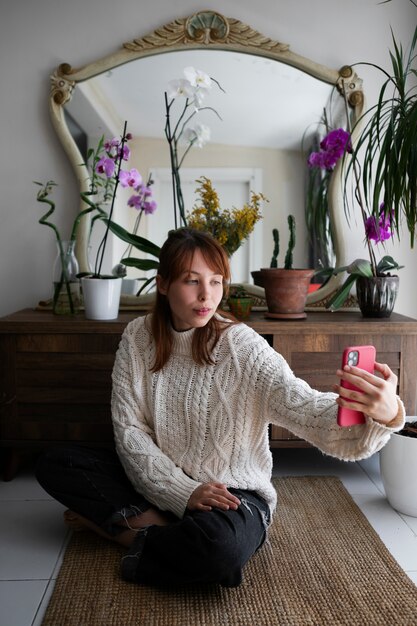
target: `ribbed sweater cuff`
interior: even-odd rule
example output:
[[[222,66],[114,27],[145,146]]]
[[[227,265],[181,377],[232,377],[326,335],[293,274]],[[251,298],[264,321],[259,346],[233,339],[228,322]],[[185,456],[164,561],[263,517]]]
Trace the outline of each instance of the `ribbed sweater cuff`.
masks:
[[[397,417],[387,425],[374,421],[372,421],[368,430],[366,438],[363,442],[364,446],[371,449],[373,442],[380,440],[382,444],[378,445],[378,449],[387,442],[385,440],[389,432],[397,432],[403,428],[405,421],[405,409],[403,404],[399,397],[397,397],[398,407]]]
[[[202,483],[196,481],[183,474],[175,477],[175,481],[170,484],[169,492],[167,491],[164,495],[164,502],[168,510],[172,511],[177,517],[182,518],[187,507],[188,502],[191,495],[198,486]]]

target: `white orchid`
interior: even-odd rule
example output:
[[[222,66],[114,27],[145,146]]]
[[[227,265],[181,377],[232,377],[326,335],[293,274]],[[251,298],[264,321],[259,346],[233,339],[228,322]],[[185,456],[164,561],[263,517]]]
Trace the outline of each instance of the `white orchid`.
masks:
[[[204,71],[198,70],[191,66],[184,68],[184,74],[186,78],[191,84],[193,87],[210,90],[212,86],[212,79]]]
[[[167,95],[169,99],[174,99],[178,97],[182,97],[189,98],[193,97],[195,93],[195,89],[192,84],[188,80],[184,79],[175,79],[168,82]]]
[[[211,131],[209,127],[203,124],[198,124],[193,128],[187,128],[183,131],[181,139],[182,139],[184,143],[194,145],[201,148],[210,140],[211,136]]]
[[[191,120],[202,111],[209,111],[221,119],[216,110],[209,106],[201,106],[204,99],[212,87],[213,82],[223,91],[219,83],[204,72],[189,66],[183,70],[185,78],[171,80],[165,93],[166,117],[165,134],[170,148],[170,152],[173,187],[175,228],[178,228],[177,207],[179,212],[179,222],[187,226],[179,171],[184,160],[192,146],[202,147],[210,140],[211,134],[210,128],[203,124],[196,124],[193,129],[190,125]],[[179,108],[176,102],[179,97],[185,97],[185,102],[179,112],[178,118],[174,124],[171,119],[172,111]],[[179,143],[183,143],[187,146],[180,157],[178,149]]]
[[[211,131],[209,127],[203,124],[197,124],[194,130],[195,130],[196,139],[194,143],[197,147],[202,148],[206,143],[210,141],[211,135]]]

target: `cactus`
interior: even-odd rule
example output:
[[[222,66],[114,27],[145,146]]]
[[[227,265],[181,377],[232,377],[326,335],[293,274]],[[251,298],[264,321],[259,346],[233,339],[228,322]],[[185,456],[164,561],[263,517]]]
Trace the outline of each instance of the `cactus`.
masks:
[[[296,240],[296,236],[295,232],[296,228],[296,224],[295,219],[293,215],[289,215],[288,218],[289,235],[289,239],[288,248],[285,256],[284,269],[293,269],[293,253],[295,246]],[[279,234],[278,229],[274,228],[272,232],[274,241],[273,255],[271,259],[270,268],[278,268],[279,242]]]
[[[284,265],[285,269],[293,269],[293,253],[295,246],[296,239],[295,232],[295,219],[293,215],[288,215],[288,225],[290,234],[287,252],[285,258],[285,263]]]
[[[276,268],[278,267],[278,263],[277,261],[279,253],[279,234],[278,229],[274,228],[272,232],[274,241],[274,244],[273,255],[271,259],[270,266],[272,268]]]

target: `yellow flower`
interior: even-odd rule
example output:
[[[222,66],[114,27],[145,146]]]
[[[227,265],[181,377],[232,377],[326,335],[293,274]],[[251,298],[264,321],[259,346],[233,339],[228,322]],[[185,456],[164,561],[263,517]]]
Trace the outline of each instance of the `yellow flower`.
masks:
[[[199,185],[196,192],[200,195],[201,205],[196,204],[191,212],[187,217],[188,226],[197,230],[208,232],[224,247],[230,257],[254,229],[255,225],[262,217],[260,213],[260,201],[268,201],[263,194],[251,192],[251,200],[240,209],[236,208],[221,210],[218,194],[213,187],[211,180],[203,176],[196,181]]]

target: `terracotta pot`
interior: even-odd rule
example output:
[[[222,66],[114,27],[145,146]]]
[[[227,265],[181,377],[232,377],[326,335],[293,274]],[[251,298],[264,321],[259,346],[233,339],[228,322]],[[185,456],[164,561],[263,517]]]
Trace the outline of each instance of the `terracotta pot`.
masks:
[[[249,297],[243,297],[241,298],[230,298],[227,300],[231,313],[238,319],[243,320],[248,318],[251,312],[252,304],[252,299]]]
[[[356,281],[356,290],[359,307],[364,317],[376,317],[385,318],[390,316],[394,307],[398,292],[399,280],[399,276],[381,276],[379,277],[358,277]]]
[[[287,319],[301,319],[307,317],[304,309],[309,287],[310,281],[314,273],[314,269],[294,269],[288,270],[280,268],[261,268],[261,277],[263,282],[268,309],[267,317]]]

